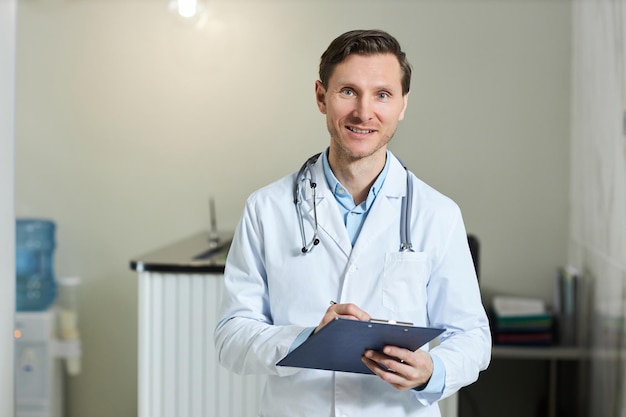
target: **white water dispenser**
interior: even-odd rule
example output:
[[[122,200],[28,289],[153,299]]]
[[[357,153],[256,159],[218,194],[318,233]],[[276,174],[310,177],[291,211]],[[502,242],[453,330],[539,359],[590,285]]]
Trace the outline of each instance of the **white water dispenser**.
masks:
[[[25,311],[16,313],[14,336],[15,340],[15,395],[16,417],[64,417],[64,403],[63,405],[65,375],[77,375],[80,371],[81,345],[77,330],[75,297],[77,278],[61,278],[57,280],[59,285],[59,297],[56,304],[44,311]]]

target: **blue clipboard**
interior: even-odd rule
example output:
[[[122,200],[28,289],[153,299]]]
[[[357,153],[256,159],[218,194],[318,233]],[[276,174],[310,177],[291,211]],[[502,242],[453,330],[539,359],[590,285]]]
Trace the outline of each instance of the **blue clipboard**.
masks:
[[[366,350],[382,351],[383,347],[389,345],[397,346],[415,351],[442,333],[446,329],[418,327],[394,324],[353,320],[337,318],[327,324],[317,333],[313,334],[303,343],[278,362],[277,366],[283,366],[368,374],[373,372],[360,360]]]

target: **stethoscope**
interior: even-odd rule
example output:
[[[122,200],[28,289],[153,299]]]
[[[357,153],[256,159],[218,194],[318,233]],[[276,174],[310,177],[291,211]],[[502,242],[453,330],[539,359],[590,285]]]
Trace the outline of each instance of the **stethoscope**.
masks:
[[[311,168],[316,162],[321,153],[309,157],[299,170],[295,180],[293,195],[298,218],[299,225],[302,243],[301,251],[304,255],[309,252],[320,243],[318,232],[318,223],[316,207],[316,190],[317,184],[314,172]],[[413,185],[410,173],[402,161],[398,158],[406,172],[406,196],[402,197],[402,202],[400,224],[400,252],[414,252],[410,237],[410,219],[412,208]],[[302,211],[302,189],[303,185],[307,180],[312,193],[314,223],[312,239],[307,242]]]

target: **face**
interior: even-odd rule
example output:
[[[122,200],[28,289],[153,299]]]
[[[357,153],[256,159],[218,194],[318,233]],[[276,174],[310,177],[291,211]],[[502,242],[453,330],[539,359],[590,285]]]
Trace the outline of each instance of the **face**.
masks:
[[[403,119],[409,95],[402,95],[401,69],[397,58],[392,54],[359,55],[353,54],[336,66],[328,82],[328,89],[324,88],[319,80],[316,84],[316,96],[319,110],[326,115],[327,127],[331,137],[330,151],[343,160],[353,161],[373,156],[379,156],[385,153],[387,144],[394,135],[399,121]]]

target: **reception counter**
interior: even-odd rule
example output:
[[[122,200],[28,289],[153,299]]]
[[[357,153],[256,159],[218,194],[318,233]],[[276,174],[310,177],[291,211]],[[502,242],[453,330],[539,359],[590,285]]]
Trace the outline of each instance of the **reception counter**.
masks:
[[[222,233],[212,239],[208,232],[202,232],[163,247],[136,258],[130,262],[131,269],[140,272],[146,271],[159,272],[192,273],[223,273],[226,256],[232,239],[232,234]]]

